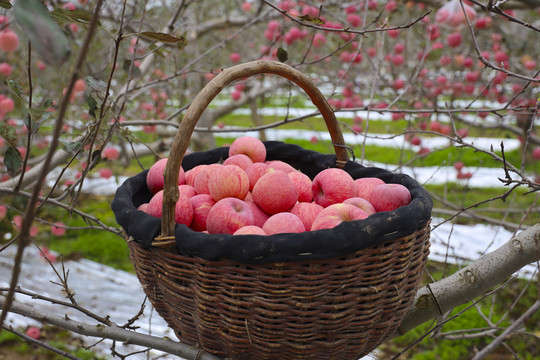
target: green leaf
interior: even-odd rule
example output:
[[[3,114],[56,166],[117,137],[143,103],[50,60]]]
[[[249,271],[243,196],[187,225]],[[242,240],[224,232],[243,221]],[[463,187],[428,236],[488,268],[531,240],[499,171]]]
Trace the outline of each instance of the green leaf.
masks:
[[[10,146],[7,149],[4,156],[4,164],[7,168],[8,172],[11,176],[14,176],[21,167],[22,163],[22,158],[20,152],[15,148]]]
[[[96,118],[96,114],[95,113],[97,109],[97,103],[95,99],[91,96],[90,95],[87,99],[87,103],[89,107],[89,114],[94,118]]]
[[[301,20],[305,22],[307,22],[321,25],[325,23],[321,18],[317,17],[312,17],[308,15],[304,15],[297,17]]]
[[[73,142],[65,142],[61,140],[60,141],[60,142],[65,151],[73,155],[81,148],[82,144],[83,143],[79,141]]]
[[[285,63],[288,59],[288,54],[286,50],[281,47],[279,47],[277,51],[277,57],[279,61]]]
[[[16,22],[23,28],[24,32],[30,41],[34,50],[39,54],[45,63],[54,66],[61,66],[69,58],[71,51],[69,41],[65,34],[60,27],[52,18],[50,14],[43,4],[37,0],[19,0],[14,4]]]
[[[4,121],[0,121],[0,136],[2,136],[9,145],[13,147],[16,147],[18,136],[14,127],[9,125]]]
[[[71,23],[75,22],[83,24],[89,24],[92,17],[92,13],[85,10],[84,9],[68,10],[61,8],[56,8],[50,12],[51,18],[55,20],[60,25],[67,23]]]
[[[140,77],[142,74],[139,68],[134,65],[132,67],[131,64],[132,64],[131,60],[127,59],[123,61],[123,70],[127,73],[131,72],[134,77]]]
[[[438,48],[431,51],[429,53],[426,58],[429,61],[435,61],[440,59],[443,53],[443,49],[442,48]]]
[[[23,92],[23,90],[20,84],[17,82],[11,79],[7,81],[7,84],[10,88],[13,93],[20,99],[22,99],[21,95]]]
[[[87,76],[85,80],[88,86],[94,90],[101,93],[105,93],[105,92],[107,88],[107,84],[102,80],[95,78],[91,76]]]
[[[7,9],[10,9],[12,6],[10,2],[8,1],[10,0],[0,0],[0,7]]]
[[[143,32],[139,33],[132,34],[135,35],[141,36],[150,40],[159,41],[163,43],[168,43],[175,44],[182,41],[182,42],[186,40],[183,36],[179,37],[176,37],[169,34],[157,32]]]
[[[54,112],[48,111],[52,103],[53,102],[47,98],[44,102],[42,106],[34,108],[28,108],[27,111],[28,115],[31,116],[32,122],[32,134],[36,134],[39,129],[43,123],[50,119],[53,113]],[[27,116],[25,119],[25,123],[29,128],[29,120]]]

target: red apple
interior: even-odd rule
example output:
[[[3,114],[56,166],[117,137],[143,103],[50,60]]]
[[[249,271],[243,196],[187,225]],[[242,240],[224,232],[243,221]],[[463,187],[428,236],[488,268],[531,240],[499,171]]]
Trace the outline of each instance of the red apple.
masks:
[[[175,206],[175,222],[180,224],[184,224],[190,226],[191,222],[193,218],[193,208],[191,204],[189,199],[184,195],[180,194]],[[162,214],[163,190],[160,190],[152,197],[148,204],[147,213],[155,217],[161,218]]]
[[[532,152],[532,156],[534,160],[539,161],[540,159],[540,146],[538,146],[534,148]]]
[[[181,184],[183,185],[179,185],[179,193],[184,195],[189,198],[190,198],[196,195],[197,194],[195,188],[192,186],[185,184]]]
[[[340,203],[346,199],[357,195],[357,185],[353,178],[344,170],[337,168],[330,168],[323,170],[316,175],[312,183],[312,190],[314,202],[324,207],[326,207],[333,204]]]
[[[312,226],[313,221],[317,216],[324,208],[320,205],[313,202],[297,202],[290,211],[293,214],[297,215],[302,221],[306,230],[310,230]]]
[[[383,180],[373,177],[367,177],[363,178],[359,178],[354,181],[357,185],[357,192],[356,197],[360,197],[365,199],[369,201],[371,193],[374,188],[379,185],[386,184]]]
[[[411,200],[411,196],[409,190],[404,186],[400,184],[395,184],[390,183],[384,184],[375,187],[371,193],[369,201],[373,206],[377,212],[384,211],[391,211],[396,209],[402,206],[409,204]]]
[[[263,235],[263,236],[267,235],[262,228],[254,225],[248,225],[241,228],[240,228],[233,233],[233,235]]]
[[[359,208],[365,212],[369,215],[370,215],[376,212],[373,206],[369,201],[364,198],[358,197],[353,197],[343,201],[344,204],[348,204],[353,205]]]
[[[250,189],[248,190],[252,191],[255,184],[259,179],[260,177],[269,172],[274,170],[269,167],[270,166],[265,163],[257,162],[258,163],[254,163],[246,169],[246,172],[248,176],[250,184]]]
[[[289,212],[283,212],[272,215],[265,223],[262,228],[266,234],[271,235],[281,233],[298,233],[306,231],[305,227],[303,223],[299,217]]]
[[[207,228],[206,224],[207,220],[208,214],[216,202],[215,202],[210,194],[200,194],[194,196],[189,199],[191,204],[193,208],[193,218],[192,222],[190,226],[192,230],[197,231],[205,231]]]
[[[314,220],[311,229],[312,231],[316,230],[333,228],[338,225],[345,221],[348,221],[364,219],[369,215],[359,208],[353,205],[341,203],[337,203],[329,206],[321,211]]]
[[[313,198],[312,189],[312,182],[310,178],[305,174],[299,171],[295,171],[287,174],[289,178],[292,182],[296,189],[298,194],[298,202],[311,202]]]
[[[140,205],[138,205],[140,206],[136,209],[142,211],[146,213],[148,213],[148,203],[144,203]]]
[[[225,198],[218,201],[210,210],[207,217],[207,231],[211,234],[225,233],[226,234],[232,234],[240,228],[249,225],[253,225],[253,214],[248,204],[240,199],[234,198]]]
[[[258,180],[253,189],[252,194],[254,202],[268,214],[272,215],[281,212],[285,212],[291,209],[298,200],[298,194],[294,185],[285,172],[279,170],[275,170],[264,175]]]
[[[254,225],[262,228],[262,227],[266,221],[270,216],[263,210],[252,200],[245,200],[247,199],[243,200],[249,205],[252,211],[253,215],[253,223]]]
[[[199,165],[198,165],[191,169],[185,172],[185,184],[189,185],[194,186],[194,182],[196,177],[200,171],[204,168],[208,166],[209,165],[203,164]]]
[[[265,163],[270,167],[276,170],[280,170],[285,172],[286,173],[297,171],[294,167],[287,163],[283,161],[279,160],[272,160],[270,161],[266,161]]]
[[[244,170],[245,170],[251,165],[253,165],[253,161],[247,155],[243,154],[238,154],[229,157],[223,161],[223,165],[234,165],[238,166]]]
[[[232,143],[229,148],[229,157],[238,154],[244,154],[248,156],[253,162],[264,162],[266,158],[266,148],[263,142],[257,138],[249,136],[243,136],[235,139]]]
[[[214,172],[218,168],[225,165],[219,164],[211,164],[207,166],[200,169],[194,180],[193,186],[197,192],[197,194],[202,194],[204,193],[209,194],[208,181],[210,174]]]
[[[148,189],[154,194],[163,189],[164,183],[164,172],[167,162],[167,158],[163,158],[154,163],[150,168],[147,175],[146,181]],[[185,175],[184,170],[180,167],[179,177],[178,181],[178,185],[181,185],[185,183]]]
[[[237,165],[221,165],[223,166],[216,167],[209,173],[208,182],[208,191],[215,201],[218,201],[224,198],[231,197],[241,199],[245,198],[249,190],[249,178],[245,171]]]

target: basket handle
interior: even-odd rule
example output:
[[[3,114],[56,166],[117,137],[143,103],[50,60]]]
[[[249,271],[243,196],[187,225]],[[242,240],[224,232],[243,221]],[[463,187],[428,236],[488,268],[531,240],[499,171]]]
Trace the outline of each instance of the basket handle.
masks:
[[[210,103],[221,91],[227,85],[235,80],[262,73],[266,73],[279,75],[299,85],[307,94],[319,110],[324,119],[332,140],[337,158],[336,166],[343,167],[349,158],[343,137],[333,110],[312,80],[300,71],[288,65],[276,61],[258,60],[233,66],[222,71],[208,83],[198,94],[188,108],[173,140],[170,153],[164,173],[164,189],[162,215],[161,239],[174,237],[175,220],[175,204],[179,197],[177,181],[182,161],[197,122],[204,111]]]

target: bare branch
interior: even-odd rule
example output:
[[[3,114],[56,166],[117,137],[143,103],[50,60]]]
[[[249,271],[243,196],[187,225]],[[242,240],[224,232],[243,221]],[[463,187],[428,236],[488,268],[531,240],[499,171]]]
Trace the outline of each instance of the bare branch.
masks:
[[[440,317],[446,312],[481,295],[526,265],[540,260],[540,222],[528,229],[523,231],[496,250],[484,256],[472,264],[460,270],[448,277],[420,289],[417,294],[411,308],[406,315],[395,336],[398,336],[431,319]]]

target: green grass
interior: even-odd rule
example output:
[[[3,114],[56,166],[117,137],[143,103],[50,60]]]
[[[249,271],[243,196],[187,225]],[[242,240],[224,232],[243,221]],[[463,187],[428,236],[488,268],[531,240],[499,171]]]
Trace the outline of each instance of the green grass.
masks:
[[[369,120],[369,122],[363,121],[362,125],[365,130],[368,126],[369,133],[378,134],[399,134],[409,129],[418,129],[419,122],[426,121],[420,117],[415,119],[407,120],[403,119],[396,121]],[[313,117],[298,121],[290,122],[279,126],[279,129],[307,129],[317,131],[327,131],[326,125],[321,117]],[[470,126],[469,131],[469,137],[488,137],[511,138],[517,138],[514,134],[506,130],[498,129],[478,129]],[[249,128],[254,126],[251,115],[231,114],[224,116],[218,121],[226,125],[231,126],[245,127]],[[352,126],[353,122],[351,118],[340,117],[338,112],[336,115],[338,120],[342,125],[342,132],[351,132],[346,126]],[[283,121],[284,116],[263,116],[263,124],[271,124]],[[457,128],[466,127],[456,124]],[[422,136],[438,136],[425,134]]]
[[[124,238],[105,230],[99,229],[78,229],[68,230],[63,237],[51,236],[49,225],[42,225],[37,240],[38,244],[42,244],[59,253],[66,259],[76,259],[82,257],[126,271],[134,271],[129,258],[129,252]],[[105,224],[115,228],[119,228],[110,206],[112,197],[83,196],[77,208],[88,214],[97,217]],[[75,214],[70,215],[64,210],[52,207],[48,207],[44,210],[51,219],[54,217],[55,221],[61,221],[70,227],[79,228],[88,226],[83,218]]]
[[[470,148],[448,147],[438,150],[435,149],[426,156],[418,156],[417,152],[409,149],[400,149],[370,145],[366,145],[363,149],[364,154],[363,158],[368,161],[372,161],[386,164],[395,165],[426,166],[452,166],[455,162],[460,161],[473,172],[475,167],[482,167],[501,168],[502,164],[486,153],[481,152],[477,152]],[[329,141],[320,141],[313,143],[307,140],[288,138],[281,140],[287,143],[296,144],[304,148],[316,151],[322,153],[334,153],[333,147]],[[522,159],[520,151],[516,149],[511,151],[505,152],[505,159],[519,169]],[[228,146],[235,138],[222,137],[216,137],[216,142],[217,146]],[[540,164],[538,163],[528,163],[525,167],[525,171],[540,171]],[[362,149],[361,145],[350,146],[354,152],[357,159],[361,159]],[[499,152],[495,152],[500,156],[503,155]]]

